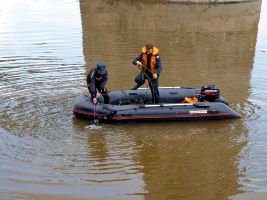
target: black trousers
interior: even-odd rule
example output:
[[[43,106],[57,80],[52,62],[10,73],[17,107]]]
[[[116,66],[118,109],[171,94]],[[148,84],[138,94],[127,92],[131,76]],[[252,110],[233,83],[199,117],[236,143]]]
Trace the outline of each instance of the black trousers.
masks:
[[[156,104],[159,103],[160,98],[158,88],[158,79],[159,78],[155,79],[153,77],[146,74],[144,73],[146,72],[142,71],[136,76],[135,81],[138,84],[133,88],[134,90],[138,88],[144,84],[146,79],[148,80],[150,89],[152,94],[152,102]]]

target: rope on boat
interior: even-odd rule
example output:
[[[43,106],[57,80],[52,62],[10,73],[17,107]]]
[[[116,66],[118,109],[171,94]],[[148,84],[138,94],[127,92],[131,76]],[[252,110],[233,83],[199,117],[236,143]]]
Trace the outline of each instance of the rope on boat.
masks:
[[[155,103],[155,92],[153,87],[154,85],[151,81],[149,76],[147,75],[145,70],[143,68],[146,66],[142,65],[142,69],[140,69],[142,72],[143,70],[143,72],[146,77],[148,81],[151,85],[152,93],[153,103]],[[149,67],[146,67],[146,71],[147,70],[153,75],[152,71],[147,68]]]

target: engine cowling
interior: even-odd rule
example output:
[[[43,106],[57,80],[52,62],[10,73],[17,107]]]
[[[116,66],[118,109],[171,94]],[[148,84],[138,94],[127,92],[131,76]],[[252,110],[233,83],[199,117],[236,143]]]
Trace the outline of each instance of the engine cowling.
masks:
[[[203,100],[212,101],[210,102],[214,101],[220,97],[220,88],[218,86],[214,85],[205,85],[201,87],[201,92],[200,90],[202,100]]]

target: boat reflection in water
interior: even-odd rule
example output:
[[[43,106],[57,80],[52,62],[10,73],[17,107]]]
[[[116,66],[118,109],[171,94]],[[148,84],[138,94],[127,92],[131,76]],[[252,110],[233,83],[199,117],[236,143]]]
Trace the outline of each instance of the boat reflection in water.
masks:
[[[140,53],[141,47],[149,41],[159,48],[163,66],[163,71],[160,78],[160,86],[185,86],[198,87],[205,84],[215,84],[221,87],[223,96],[230,102],[234,109],[243,110],[249,94],[250,78],[254,57],[261,1],[246,3],[214,6],[210,5],[185,5],[135,1],[110,1],[80,0],[80,6],[82,22],[84,53],[86,64],[86,71],[99,60],[103,60],[107,63],[109,74],[108,88],[113,90],[118,89],[129,89],[133,84],[134,77],[139,72],[131,63],[132,59]],[[133,180],[133,184],[140,185],[143,189],[132,188],[132,195],[144,195],[145,199],[225,199],[229,196],[240,192],[238,163],[240,150],[246,145],[245,141],[247,130],[241,119],[237,121],[185,123],[124,125],[119,128],[115,127],[111,128],[114,132],[119,131],[124,133],[124,139],[120,141],[120,137],[115,134],[107,135],[106,146],[112,146],[112,141],[123,144],[125,138],[129,138],[130,147],[124,145],[121,151],[131,151],[131,161],[141,166],[139,170],[140,175],[138,180]],[[105,151],[106,159],[113,154]],[[122,156],[120,162],[126,162]],[[101,143],[101,151],[105,149]],[[105,130],[97,130],[101,132]]]

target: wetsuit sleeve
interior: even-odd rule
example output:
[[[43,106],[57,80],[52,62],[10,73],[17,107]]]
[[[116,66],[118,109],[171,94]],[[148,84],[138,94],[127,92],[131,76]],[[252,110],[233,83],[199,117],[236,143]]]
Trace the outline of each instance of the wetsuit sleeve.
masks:
[[[142,52],[138,57],[134,58],[133,63],[135,65],[137,65],[137,63],[135,62],[140,61],[141,63],[142,59]]]
[[[90,71],[88,75],[87,76],[87,83],[88,89],[91,94],[92,99],[93,98],[96,98],[96,84],[95,80],[96,78],[95,69],[94,71]]]
[[[159,76],[162,70],[161,60],[159,55],[157,55],[156,58],[156,74]]]

